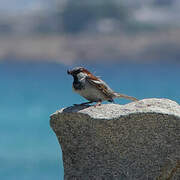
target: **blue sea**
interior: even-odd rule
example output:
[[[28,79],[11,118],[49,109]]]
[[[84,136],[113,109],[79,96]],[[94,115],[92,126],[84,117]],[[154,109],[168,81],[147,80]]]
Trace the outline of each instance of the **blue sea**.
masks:
[[[62,153],[56,137],[49,124],[49,116],[54,112],[63,107],[70,106],[74,103],[80,103],[85,100],[72,91],[72,77],[68,76],[66,72],[68,68],[74,67],[56,63],[46,62],[47,63],[37,62],[3,61],[0,64],[0,179],[5,180],[59,180],[63,179],[63,172]],[[143,64],[129,63],[110,64],[106,63],[93,65],[84,63],[83,65],[93,72],[95,75],[99,76],[109,84],[115,91],[134,96],[140,99],[147,98],[168,98],[180,103],[180,64],[162,63]],[[123,104],[129,102],[118,98],[115,103]],[[76,66],[81,64],[76,64]]]

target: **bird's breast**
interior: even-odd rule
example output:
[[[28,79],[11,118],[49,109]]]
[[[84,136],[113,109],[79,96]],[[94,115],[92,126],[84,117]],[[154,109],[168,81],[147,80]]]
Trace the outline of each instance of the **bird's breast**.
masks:
[[[98,89],[92,85],[87,82],[85,83],[80,84],[82,85],[77,85],[76,83],[75,87],[73,83],[73,88],[75,92],[82,96],[86,99],[90,101],[94,101],[95,102],[100,100],[102,101],[106,100],[106,96]]]

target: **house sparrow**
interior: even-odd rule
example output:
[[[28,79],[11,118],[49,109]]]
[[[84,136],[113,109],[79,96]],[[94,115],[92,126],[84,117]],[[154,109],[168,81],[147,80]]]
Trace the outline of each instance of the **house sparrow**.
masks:
[[[72,86],[74,91],[82,96],[89,101],[78,105],[84,105],[89,104],[94,102],[98,103],[95,106],[101,105],[101,102],[104,101],[114,102],[113,98],[123,98],[128,99],[134,101],[139,101],[136,98],[122,94],[115,92],[103,81],[99,78],[95,76],[86,69],[82,67],[77,67],[75,68],[67,71],[68,74],[73,76],[74,80],[73,82],[73,86]]]

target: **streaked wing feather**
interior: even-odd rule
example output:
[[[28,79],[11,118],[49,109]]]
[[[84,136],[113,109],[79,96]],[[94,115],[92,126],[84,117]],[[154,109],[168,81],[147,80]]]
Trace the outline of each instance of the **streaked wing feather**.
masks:
[[[98,80],[99,79],[95,80],[90,79],[92,78],[86,77],[86,80],[91,84],[97,88],[99,90],[104,93],[104,95],[110,98],[112,98],[109,91],[108,92],[108,87],[104,84],[98,81]]]

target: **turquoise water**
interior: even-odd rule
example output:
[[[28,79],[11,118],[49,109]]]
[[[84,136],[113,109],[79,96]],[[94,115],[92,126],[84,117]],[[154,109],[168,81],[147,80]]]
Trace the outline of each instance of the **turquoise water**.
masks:
[[[58,142],[55,135],[52,131],[49,125],[49,116],[58,109],[63,107],[72,105],[74,103],[79,103],[84,101],[84,99],[73,93],[71,88],[72,78],[66,74],[68,66],[52,63],[37,63],[9,62],[1,62],[0,65],[0,124],[0,177],[4,180],[40,180],[38,179],[49,180],[51,179],[56,180],[63,179],[63,172],[62,157]],[[180,103],[180,64],[129,64],[125,64],[108,65],[110,64],[98,65],[86,65],[89,69],[97,75],[101,76],[115,91],[134,96],[140,99],[153,97],[160,98],[169,98]],[[116,100],[116,103],[121,104],[129,102],[122,100]]]

